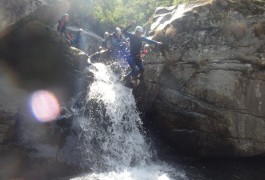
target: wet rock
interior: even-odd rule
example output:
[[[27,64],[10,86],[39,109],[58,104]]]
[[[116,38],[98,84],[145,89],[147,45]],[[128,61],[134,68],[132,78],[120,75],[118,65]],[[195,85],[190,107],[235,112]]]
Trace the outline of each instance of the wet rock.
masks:
[[[55,25],[62,15],[66,13],[69,8],[69,3],[61,1],[55,0],[2,0],[0,3],[0,31],[11,25],[15,23],[22,18],[26,17],[31,19],[32,20],[36,20],[44,23],[44,21],[46,25],[53,26]]]
[[[264,107],[265,97],[263,93],[265,89],[264,76],[264,55],[265,51],[263,35],[264,6],[257,1],[249,2],[252,5],[245,9],[239,8],[247,5],[242,1],[213,1],[212,3],[196,5],[180,5],[173,9],[168,8],[163,11],[158,10],[149,34],[155,39],[162,41],[169,46],[164,55],[157,53],[150,54],[145,63],[146,101],[145,99],[146,108],[163,140],[167,142],[178,150],[185,152],[207,156],[223,156],[242,157],[260,155],[265,154],[265,136],[264,132],[265,122],[265,111]],[[176,35],[170,39],[156,32],[159,30],[165,32],[173,26],[176,30]]]
[[[0,179],[17,178],[24,174],[26,169],[27,176],[32,177],[30,171],[37,169],[36,176],[41,174],[43,170],[39,167],[47,165],[56,167],[56,164],[63,169],[71,166],[65,162],[65,156],[61,156],[60,161],[56,158],[59,150],[65,141],[67,134],[72,122],[71,115],[65,117],[61,117],[60,121],[67,120],[67,124],[61,127],[60,123],[53,122],[43,123],[33,112],[33,106],[31,99],[33,93],[40,90],[46,90],[52,93],[57,100],[60,107],[69,105],[71,99],[87,86],[85,78],[85,69],[89,64],[87,55],[78,49],[69,47],[69,45],[56,31],[50,28],[50,21],[32,20],[31,15],[18,21],[14,24],[3,31],[0,38],[0,72],[1,76],[0,81],[0,150],[1,156],[11,157],[10,152],[16,152],[16,148],[22,155],[14,156],[14,159],[6,158],[2,158],[1,164],[8,164],[5,169],[0,171]],[[43,164],[36,169],[31,162],[39,162]],[[25,163],[29,165],[28,168],[22,167]]]
[[[32,91],[40,89],[53,89],[57,91],[59,97],[65,100],[73,95],[76,88],[76,79],[87,63],[87,56],[76,49],[70,48],[65,41],[61,38],[57,32],[36,21],[32,21],[23,23],[19,22],[20,26],[17,28],[12,30],[2,38],[0,40],[0,55],[4,62],[14,73],[20,87]]]
[[[2,113],[2,117],[0,119],[0,142],[1,144],[7,141],[8,140],[10,140],[10,138],[14,137],[15,133],[15,128],[14,130],[15,125],[14,116],[13,118],[7,115],[6,114],[6,118]]]

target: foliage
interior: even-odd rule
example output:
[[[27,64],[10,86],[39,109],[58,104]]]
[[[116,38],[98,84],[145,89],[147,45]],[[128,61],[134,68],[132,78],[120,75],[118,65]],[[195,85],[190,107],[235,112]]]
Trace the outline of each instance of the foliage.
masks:
[[[149,21],[150,18],[154,12],[157,7],[162,6],[167,6],[176,5],[180,3],[189,2],[195,2],[199,0],[144,0],[146,1],[140,0],[69,0],[72,6],[71,11],[75,18],[83,20],[85,17],[91,20],[92,19],[102,24],[106,24],[113,29],[116,25],[117,26],[125,27],[127,24],[133,20],[136,20],[139,24],[143,24]]]

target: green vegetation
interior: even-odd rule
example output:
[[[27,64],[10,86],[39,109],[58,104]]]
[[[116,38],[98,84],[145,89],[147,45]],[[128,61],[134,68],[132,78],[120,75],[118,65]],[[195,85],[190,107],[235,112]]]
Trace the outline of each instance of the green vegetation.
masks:
[[[93,19],[102,24],[106,24],[110,27],[114,27],[118,25],[123,27],[127,25],[131,20],[136,20],[138,23],[143,24],[149,21],[150,18],[154,12],[157,7],[162,6],[168,6],[175,5],[186,2],[195,2],[199,0],[69,0],[72,5],[72,13],[77,18],[82,19],[85,17],[89,17],[89,19]]]

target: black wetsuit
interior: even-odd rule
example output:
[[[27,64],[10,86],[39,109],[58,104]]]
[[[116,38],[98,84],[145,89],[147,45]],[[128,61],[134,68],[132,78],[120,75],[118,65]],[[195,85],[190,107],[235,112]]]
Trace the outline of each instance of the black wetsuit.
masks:
[[[127,27],[123,30],[123,33],[130,38],[130,58],[128,58],[128,63],[130,66],[132,71],[127,75],[127,77],[131,76],[136,77],[139,73],[143,73],[144,71],[144,66],[141,58],[141,54],[142,42],[144,41],[151,44],[159,44],[157,43],[159,42],[148,39],[145,37],[137,37],[136,35],[129,32],[128,33],[128,29],[132,26],[131,25]],[[138,68],[140,70],[137,70],[137,66]]]

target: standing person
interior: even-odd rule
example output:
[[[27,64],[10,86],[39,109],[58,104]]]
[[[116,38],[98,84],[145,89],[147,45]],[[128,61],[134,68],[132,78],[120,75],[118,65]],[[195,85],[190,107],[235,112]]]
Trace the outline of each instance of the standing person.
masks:
[[[130,56],[128,59],[128,63],[131,69],[131,72],[127,75],[125,76],[124,80],[126,80],[130,77],[134,79],[136,79],[139,74],[141,75],[140,78],[143,78],[144,66],[143,62],[142,61],[141,54],[142,42],[144,41],[150,44],[162,45],[162,42],[158,42],[153,40],[147,39],[148,38],[142,36],[143,34],[143,29],[141,26],[137,26],[134,34],[127,31],[135,24],[135,21],[133,21],[130,25],[126,27],[123,31],[124,34],[129,37],[130,41]]]
[[[79,29],[79,30],[76,36],[73,40],[71,44],[75,47],[85,52],[86,51],[85,47],[84,36],[84,31],[83,29]]]
[[[115,32],[111,34],[107,40],[107,44],[108,43],[110,42],[110,46],[109,48],[111,51],[111,53],[114,58],[118,58],[123,45],[127,46],[126,45],[128,44],[127,40],[123,37],[121,33],[121,29],[118,27],[116,27]]]
[[[104,40],[102,41],[102,45],[101,46],[103,50],[107,50],[109,47],[109,45],[107,41],[110,35],[109,32],[105,32],[104,35]]]
[[[61,36],[65,38],[69,41],[71,41],[71,40],[70,36],[66,33],[66,27],[68,23],[69,17],[69,16],[70,15],[66,14],[61,18],[62,19],[58,21],[57,31],[59,31]]]

